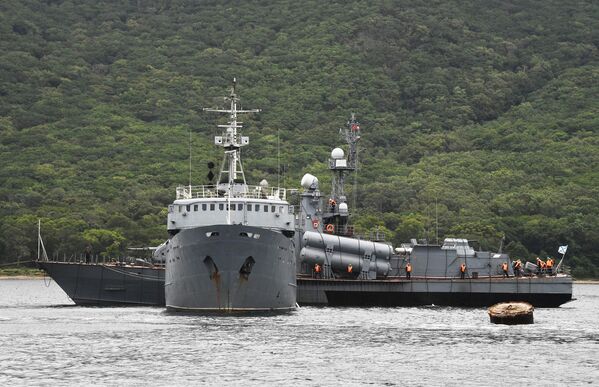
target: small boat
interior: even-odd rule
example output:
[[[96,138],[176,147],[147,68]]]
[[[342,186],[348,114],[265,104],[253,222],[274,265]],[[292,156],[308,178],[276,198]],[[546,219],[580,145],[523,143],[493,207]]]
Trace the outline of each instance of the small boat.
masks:
[[[533,324],[534,320],[533,315],[534,307],[530,304],[526,302],[502,302],[489,307],[488,312],[491,322],[495,324],[505,324],[509,325],[526,324]]]

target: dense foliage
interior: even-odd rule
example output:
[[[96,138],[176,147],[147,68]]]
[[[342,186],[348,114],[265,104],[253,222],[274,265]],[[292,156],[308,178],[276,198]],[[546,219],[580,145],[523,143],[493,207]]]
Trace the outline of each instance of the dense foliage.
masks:
[[[165,238],[166,209],[178,184],[187,184],[190,131],[193,147],[193,184],[205,183],[206,162],[221,158],[211,141],[220,118],[202,112],[200,108],[219,106],[233,76],[237,77],[243,101],[264,111],[244,121],[253,144],[244,150],[244,166],[253,183],[265,177],[274,182],[281,168],[286,186],[299,186],[299,178],[308,171],[320,177],[324,188],[329,180],[326,162],[331,148],[342,143],[336,131],[354,111],[363,127],[355,223],[363,233],[378,225],[396,243],[412,238],[462,236],[478,240],[483,248],[497,248],[504,235],[504,248],[521,259],[556,254],[558,245],[569,244],[567,260],[578,277],[599,276],[599,3],[592,0],[455,1],[417,0],[387,1],[176,1],[8,0],[0,4],[0,262],[35,256],[37,218],[41,218],[48,251],[60,255],[82,250],[88,244],[107,254],[116,254],[126,246],[155,245]],[[282,167],[278,167],[277,150],[279,141]]]

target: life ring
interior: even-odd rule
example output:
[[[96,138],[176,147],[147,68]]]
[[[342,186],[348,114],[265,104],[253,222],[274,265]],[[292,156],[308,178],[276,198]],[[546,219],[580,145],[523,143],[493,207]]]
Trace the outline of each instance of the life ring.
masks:
[[[327,224],[326,229],[327,232],[329,233],[333,233],[334,231],[334,225],[332,224]]]

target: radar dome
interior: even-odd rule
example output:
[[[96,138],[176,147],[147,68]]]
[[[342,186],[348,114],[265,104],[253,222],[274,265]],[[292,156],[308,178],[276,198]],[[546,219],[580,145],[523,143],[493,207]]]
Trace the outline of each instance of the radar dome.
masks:
[[[344,157],[344,151],[340,148],[334,148],[331,153],[332,160],[333,159],[343,159]]]
[[[266,179],[264,179],[260,181],[259,185],[263,188],[267,188],[268,187],[268,183]]]
[[[341,202],[338,207],[339,213],[342,216],[348,216],[349,212],[347,203]]]
[[[318,179],[314,176],[310,174],[306,174],[302,177],[301,182],[301,186],[306,189],[316,189],[318,186]]]

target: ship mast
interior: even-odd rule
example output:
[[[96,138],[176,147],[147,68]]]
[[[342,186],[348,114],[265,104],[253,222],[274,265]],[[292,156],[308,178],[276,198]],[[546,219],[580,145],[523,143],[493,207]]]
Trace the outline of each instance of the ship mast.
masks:
[[[340,129],[340,134],[342,135],[349,146],[348,162],[348,166],[353,170],[357,170],[358,166],[358,152],[357,143],[360,139],[360,126],[359,122],[355,119],[355,113],[351,113],[351,119],[347,123],[345,129]]]
[[[346,200],[344,189],[345,179],[346,172],[357,170],[357,143],[360,139],[360,126],[353,112],[350,119],[347,123],[345,129],[339,129],[339,132],[349,146],[347,161],[341,164],[331,159],[330,168],[333,172],[332,191],[332,198],[339,202],[345,202]]]
[[[332,187],[331,196],[326,207],[327,209],[323,215],[323,221],[331,233],[335,233],[341,235],[353,235],[353,229],[348,226],[348,220],[349,214],[347,200],[344,189],[346,173],[357,170],[357,155],[358,153],[357,144],[360,139],[360,126],[353,112],[350,119],[347,123],[345,129],[340,129],[339,132],[349,146],[348,154],[346,159],[342,148],[335,148],[331,153],[331,158],[329,161],[329,168],[332,173]]]
[[[224,156],[219,173],[217,183],[218,190],[224,193],[229,197],[238,192],[245,193],[247,189],[247,185],[243,168],[241,163],[240,152],[241,147],[249,144],[249,137],[244,136],[240,136],[237,130],[242,128],[242,122],[237,121],[237,115],[244,113],[255,113],[260,112],[260,109],[241,110],[237,109],[239,99],[236,93],[236,79],[234,78],[232,83],[231,92],[229,96],[224,99],[230,103],[230,109],[220,109],[204,108],[203,111],[223,113],[229,114],[230,121],[224,125],[218,125],[218,127],[226,129],[221,136],[215,136],[215,144],[224,148]]]

